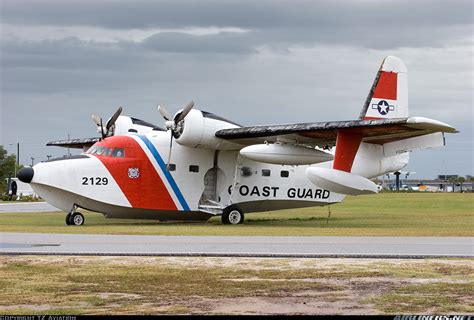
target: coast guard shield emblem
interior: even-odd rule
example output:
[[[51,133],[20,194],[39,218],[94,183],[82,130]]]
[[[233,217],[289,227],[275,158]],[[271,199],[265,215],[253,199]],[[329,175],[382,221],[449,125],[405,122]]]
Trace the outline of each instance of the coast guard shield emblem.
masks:
[[[131,179],[135,179],[139,178],[140,174],[139,168],[128,168],[128,177]]]

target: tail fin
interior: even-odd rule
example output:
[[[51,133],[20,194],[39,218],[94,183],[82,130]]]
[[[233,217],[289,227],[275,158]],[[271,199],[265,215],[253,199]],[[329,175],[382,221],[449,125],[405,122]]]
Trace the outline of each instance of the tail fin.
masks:
[[[383,60],[360,115],[359,119],[364,120],[396,118],[404,118],[408,117],[408,95],[407,68],[401,59],[393,56],[388,56]]]

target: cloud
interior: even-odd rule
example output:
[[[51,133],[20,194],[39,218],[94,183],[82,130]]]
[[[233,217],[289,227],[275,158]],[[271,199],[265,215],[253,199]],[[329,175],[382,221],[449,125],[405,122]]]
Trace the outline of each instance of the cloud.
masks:
[[[225,33],[221,33],[213,35],[202,35],[198,36],[175,32],[168,32],[166,33],[159,33],[152,36],[143,41],[144,47],[153,50],[161,52],[190,53],[216,53],[239,54],[246,54],[255,53],[256,51],[253,47],[251,41],[248,41],[247,34]]]
[[[282,44],[295,42],[311,44],[320,43],[357,45],[372,48],[396,48],[402,46],[442,46],[449,43],[472,37],[472,3],[468,1],[435,2],[426,0],[404,2],[394,1],[361,1],[348,3],[342,0],[308,1],[235,1],[204,0],[200,1],[95,1],[91,0],[77,1],[48,0],[44,1],[24,0],[25,1],[7,0],[2,2],[2,18],[4,24],[40,26],[44,25],[98,27],[108,29],[128,30],[133,29],[171,28],[180,29],[218,27],[234,27],[253,31],[253,39],[247,36],[242,37],[247,41],[244,46],[257,42],[261,45]],[[180,45],[168,38],[168,43],[177,49],[189,50],[189,46]]]
[[[376,29],[384,26],[417,25],[435,26],[457,24],[472,24],[471,5],[470,1],[455,0],[447,2],[435,2],[427,0],[412,1],[401,3],[397,1],[360,1],[348,3],[342,0],[302,1],[262,0],[263,1],[239,0],[222,1],[218,0],[157,1],[139,0],[131,2],[126,0],[119,1],[109,0],[100,1],[90,0],[73,1],[51,0],[36,1],[32,0],[2,0],[3,19],[5,23],[25,24],[102,26],[107,28],[126,29],[136,28],[141,29],[155,27],[238,26],[248,28],[266,28],[294,26],[318,27],[323,25],[344,26],[365,25]]]
[[[434,2],[428,1],[359,1],[348,4],[344,1],[139,1],[16,1],[2,0],[1,83],[0,144],[21,141],[25,146],[24,157],[30,152],[37,159],[45,158],[45,154],[62,154],[62,149],[44,149],[45,142],[59,138],[95,136],[96,132],[89,114],[94,113],[107,117],[121,104],[125,113],[158,124],[162,121],[155,108],[159,102],[173,112],[193,98],[197,108],[213,112],[245,125],[352,119],[358,115],[382,58],[389,54],[401,57],[409,68],[410,114],[442,120],[460,128],[461,134],[448,136],[448,145],[461,146],[472,145],[472,4],[467,1]],[[465,174],[472,174],[472,154],[470,150],[448,148],[442,153],[449,169],[450,160]],[[425,163],[412,170],[421,175],[434,176],[437,170],[426,157]]]

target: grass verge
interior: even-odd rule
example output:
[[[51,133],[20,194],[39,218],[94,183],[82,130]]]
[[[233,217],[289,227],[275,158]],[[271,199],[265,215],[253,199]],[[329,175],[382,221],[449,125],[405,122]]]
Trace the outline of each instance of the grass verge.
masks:
[[[100,234],[187,235],[245,235],[333,236],[474,236],[474,194],[459,194],[401,193],[383,193],[370,196],[348,197],[343,203],[331,206],[331,215],[328,220],[328,207],[318,207],[247,214],[245,224],[236,226],[221,226],[220,217],[215,217],[204,223],[162,223],[151,220],[134,220],[106,219],[100,214],[85,211],[86,224],[80,227],[64,225],[65,213],[0,213],[0,229],[5,232],[83,233]]]
[[[296,259],[208,258],[111,257],[101,257],[1,256],[0,261],[1,275],[0,314],[238,314],[374,314],[427,313],[436,314],[473,312],[472,293],[474,277],[473,260],[465,259],[451,260],[393,260],[382,262],[371,259]]]

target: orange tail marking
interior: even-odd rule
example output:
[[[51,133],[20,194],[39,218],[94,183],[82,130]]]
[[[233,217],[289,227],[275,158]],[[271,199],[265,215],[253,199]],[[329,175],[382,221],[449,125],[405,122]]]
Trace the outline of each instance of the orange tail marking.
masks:
[[[381,71],[378,82],[373,95],[373,98],[388,99],[393,100],[397,100],[397,73],[391,72]]]

